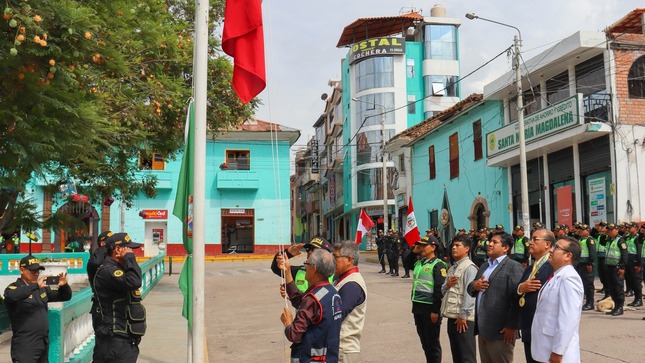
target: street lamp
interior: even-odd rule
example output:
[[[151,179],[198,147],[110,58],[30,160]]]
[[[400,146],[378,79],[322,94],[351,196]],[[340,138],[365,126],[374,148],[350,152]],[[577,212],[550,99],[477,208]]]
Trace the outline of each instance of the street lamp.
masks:
[[[364,101],[355,97],[351,99],[356,102],[360,102],[377,106],[382,108],[381,117],[382,146],[382,177],[383,199],[383,228],[384,234],[387,234],[388,228],[388,212],[387,203],[388,199],[387,186],[387,167],[385,155],[385,114],[386,110],[385,106],[372,102]]]
[[[520,178],[522,209],[522,216],[520,225],[526,230],[530,230],[529,225],[529,205],[527,171],[526,148],[524,125],[523,102],[520,64],[521,66],[521,32],[517,27],[507,24],[484,18],[478,16],[473,13],[466,13],[466,18],[473,20],[478,19],[514,29],[518,32],[518,36],[514,36],[514,63],[516,83],[517,101],[516,101],[518,120],[520,168]]]

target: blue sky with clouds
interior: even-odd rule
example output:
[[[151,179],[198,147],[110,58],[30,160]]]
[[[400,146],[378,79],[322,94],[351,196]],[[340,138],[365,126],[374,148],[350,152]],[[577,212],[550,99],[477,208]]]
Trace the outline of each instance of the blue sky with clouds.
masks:
[[[473,12],[482,17],[516,26],[521,30],[523,41],[523,58],[527,60],[543,51],[556,42],[580,30],[594,30],[601,31],[638,6],[638,2],[627,0],[447,0],[437,2],[415,2],[395,0],[330,0],[322,1],[264,0],[263,4],[267,69],[267,88],[259,96],[263,103],[255,114],[258,118],[301,130],[302,134],[296,145],[304,145],[313,134],[312,126],[324,109],[324,103],[320,97],[322,93],[330,93],[328,79],[340,79],[340,60],[347,54],[347,48],[335,48],[344,27],[359,18],[397,15],[414,9],[429,17],[432,6],[439,3],[446,7],[446,17],[459,19],[462,23],[459,29],[461,65],[461,75],[466,75],[512,44],[515,30],[479,20],[467,20],[464,13]],[[483,86],[511,69],[511,60],[501,57],[462,82],[462,98],[473,92],[483,92]]]

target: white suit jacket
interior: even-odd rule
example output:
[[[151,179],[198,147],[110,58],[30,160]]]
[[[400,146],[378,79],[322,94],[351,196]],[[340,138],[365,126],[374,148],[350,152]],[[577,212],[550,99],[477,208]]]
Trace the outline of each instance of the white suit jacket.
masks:
[[[534,318],[531,329],[531,352],[534,359],[541,362],[548,362],[551,352],[563,355],[563,363],[580,362],[579,329],[583,299],[583,287],[581,279],[573,266],[567,265],[558,269],[550,280],[544,285],[539,294]]]

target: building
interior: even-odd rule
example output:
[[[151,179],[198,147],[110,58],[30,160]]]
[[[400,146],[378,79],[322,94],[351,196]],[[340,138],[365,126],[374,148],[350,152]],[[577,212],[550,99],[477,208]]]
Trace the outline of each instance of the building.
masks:
[[[301,135],[298,130],[260,120],[248,120],[224,132],[214,132],[209,135],[206,146],[205,255],[215,255],[223,253],[273,253],[278,251],[281,245],[289,241],[291,232],[289,175],[290,171],[290,148]],[[160,246],[167,249],[167,255],[185,255],[182,240],[182,225],[180,220],[172,214],[182,156],[180,152],[175,160],[165,160],[159,155],[141,158],[140,176],[153,175],[157,177],[156,194],[155,199],[140,195],[134,200],[131,207],[127,207],[118,200],[108,198],[102,201],[70,201],[60,192],[51,192],[52,188],[44,182],[34,181],[32,196],[37,205],[43,205],[42,211],[44,218],[56,213],[62,213],[82,222],[78,233],[95,237],[103,230],[127,231],[134,241],[144,243],[143,248],[135,251],[138,255],[152,256],[158,254]],[[34,246],[34,251],[61,251],[71,240],[77,231],[59,230],[36,231],[43,237]]]
[[[579,31],[527,61],[524,68],[531,71],[522,76],[525,128],[530,218],[531,222],[540,220],[550,227],[557,223],[569,224],[578,220],[591,224],[603,220],[614,222],[642,220],[645,206],[640,190],[640,171],[644,170],[645,106],[645,36],[643,32],[643,9],[636,9],[602,32]],[[503,167],[508,169],[508,185],[512,225],[520,221],[521,205],[517,125],[516,94],[513,74],[509,72],[484,87],[484,100],[503,102],[503,126],[486,134],[487,164],[492,167]]]
[[[495,100],[484,101],[482,94],[472,94],[448,109],[415,126],[396,135],[387,143],[386,150],[392,155],[397,171],[393,185],[397,206],[398,224],[404,226],[408,212],[408,199],[412,197],[416,220],[421,232],[427,228],[437,227],[443,233],[451,222],[454,228],[477,229],[503,223],[509,228],[507,208],[507,173],[505,168],[487,166],[484,151],[485,144],[483,134],[488,130],[493,130],[501,127],[501,120],[498,116],[502,111],[502,102]],[[450,203],[444,204],[444,195]]]
[[[334,134],[322,136],[327,140],[333,135],[335,150],[326,150],[328,166],[333,172],[323,182],[324,205],[330,206],[325,211],[326,234],[334,240],[352,238],[360,209],[364,209],[377,223],[378,229],[397,227],[395,218],[395,201],[391,186],[395,174],[394,163],[383,153],[385,142],[396,134],[453,105],[460,99],[459,83],[458,20],[445,17],[445,9],[438,5],[433,8],[429,17],[413,12],[397,16],[358,19],[344,28],[337,46],[348,47],[348,52],[341,64],[341,76],[339,97],[333,101],[334,118],[332,122],[339,125],[330,124],[328,115],[325,131]],[[342,167],[342,215],[337,199]],[[338,136],[342,129],[342,147],[338,147]],[[342,154],[342,162],[337,159],[339,150]],[[325,114],[332,110],[326,107]]]

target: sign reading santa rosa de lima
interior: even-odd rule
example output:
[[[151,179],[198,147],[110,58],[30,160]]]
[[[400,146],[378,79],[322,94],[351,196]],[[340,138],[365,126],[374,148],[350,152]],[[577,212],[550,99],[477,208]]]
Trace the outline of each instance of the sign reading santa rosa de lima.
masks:
[[[581,124],[584,122],[584,116],[580,111],[582,109],[582,94],[578,94],[553,105],[542,109],[524,117],[525,139],[526,144],[548,137]],[[486,138],[487,142],[487,156],[490,157],[512,150],[519,147],[519,126],[517,122],[514,122],[487,134]]]

